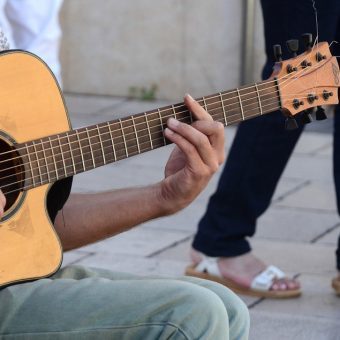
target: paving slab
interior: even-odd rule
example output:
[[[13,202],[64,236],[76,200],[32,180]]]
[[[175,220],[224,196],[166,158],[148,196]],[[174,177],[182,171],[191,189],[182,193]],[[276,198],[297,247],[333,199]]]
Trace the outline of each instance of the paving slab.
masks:
[[[205,211],[206,207],[206,201],[200,200],[196,200],[196,202],[179,212],[173,215],[155,220],[146,222],[144,225],[147,228],[158,230],[188,231],[192,236],[197,230],[198,223]]]
[[[328,213],[320,213],[312,210],[310,211],[296,209],[273,207],[260,217],[257,223],[256,238],[263,238],[284,241],[303,242],[307,243],[316,239],[332,228],[334,228],[339,222],[339,218],[337,214],[332,212]]]
[[[294,150],[294,154],[305,154],[309,155],[314,154],[318,154],[318,151],[323,149],[327,147],[331,147],[333,138],[332,135],[325,134],[321,134],[316,132],[311,132],[307,133],[303,133],[300,138]]]
[[[291,315],[293,311],[295,315],[308,316],[312,317],[339,320],[340,316],[340,298],[335,295],[331,287],[331,280],[333,275],[329,274],[317,275],[311,275],[303,274],[299,277],[299,281],[301,282],[303,294],[299,298],[280,301],[272,299],[267,299],[253,307],[253,310],[263,311],[271,313],[275,313]]]
[[[332,163],[331,158],[319,157],[316,155],[306,155],[302,154],[298,155],[293,154],[291,157],[283,174],[283,177],[303,179],[315,180],[327,182],[333,182]]]
[[[322,156],[325,157],[329,157],[329,158],[333,157],[333,147],[334,146],[330,145],[323,148],[321,148],[315,153],[318,157]]]
[[[152,230],[141,227],[139,227],[97,243],[82,248],[80,249],[87,252],[96,253],[100,252],[103,253],[118,254],[122,255],[149,256],[152,254],[188,238],[189,234],[185,232],[176,232],[160,230]]]
[[[339,235],[340,235],[340,231],[339,222],[336,227],[331,231],[319,238],[316,242],[318,244],[323,244],[333,246],[334,248],[337,247]]]
[[[251,310],[250,314],[251,318],[250,340],[257,340],[262,339],[275,340],[279,339],[286,340],[340,340],[340,323],[336,320],[330,320],[325,318],[309,317],[296,313],[292,308],[290,315],[273,312],[263,312],[256,310]]]
[[[309,184],[303,187],[292,194],[288,195],[279,202],[273,205],[278,206],[288,207],[296,209],[313,209],[318,211],[337,212],[335,196],[335,191],[333,183],[329,182],[323,182],[315,180]]]
[[[311,244],[292,242],[283,242],[271,240],[253,239],[251,242],[255,254],[266,262],[277,266],[286,272],[295,273],[314,274],[318,274],[322,275],[327,273],[332,275],[335,271],[335,247],[321,244]]]
[[[76,263],[86,266],[107,269],[119,272],[132,273],[136,275],[149,276],[166,276],[177,277],[183,275],[185,267],[185,262],[169,260],[160,260],[153,258],[136,257],[128,255],[124,256],[115,254],[103,253],[98,253],[80,260]]]
[[[291,178],[284,177],[280,178],[279,182],[273,196],[272,201],[273,202],[275,202],[283,199],[285,196],[290,194],[302,188],[303,186],[308,185],[309,181],[307,180],[292,178]]]

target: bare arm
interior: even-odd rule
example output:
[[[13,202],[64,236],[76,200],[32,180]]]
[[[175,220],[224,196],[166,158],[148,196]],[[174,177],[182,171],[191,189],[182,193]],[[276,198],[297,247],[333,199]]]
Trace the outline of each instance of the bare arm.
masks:
[[[224,159],[224,134],[223,125],[213,121],[210,115],[196,102],[189,96],[185,96],[185,103],[197,119],[191,126],[169,118],[165,132],[166,137],[176,144],[165,168],[165,179],[158,183],[147,187],[125,189],[92,194],[72,194],[61,212],[58,213],[55,223],[55,228],[61,240],[64,250],[70,250],[119,233],[148,220],[173,213],[183,208],[193,201],[206,185]],[[5,204],[5,199],[0,190],[0,216],[2,215]]]
[[[159,195],[159,185],[137,188],[131,188],[92,194],[72,194],[63,209],[63,211],[58,213],[55,223],[56,230],[61,240],[64,250],[70,250],[117,234],[129,229],[135,225],[154,218],[166,215],[167,211],[166,207],[163,207]]]
[[[93,194],[73,194],[65,205],[63,211],[59,213],[56,219],[55,226],[65,250],[73,249],[119,233],[148,220],[173,213],[183,208],[193,201],[206,185],[224,159],[224,134],[223,125],[213,121],[210,115],[196,102],[189,96],[185,96],[185,103],[198,120],[190,126],[171,118],[167,123],[168,127],[165,131],[166,137],[176,144],[165,168],[165,178],[157,184],[145,187],[119,190]]]

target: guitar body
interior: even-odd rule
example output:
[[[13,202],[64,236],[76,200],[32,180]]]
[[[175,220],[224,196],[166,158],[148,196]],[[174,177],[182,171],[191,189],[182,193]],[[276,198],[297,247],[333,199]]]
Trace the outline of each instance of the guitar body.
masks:
[[[70,124],[61,91],[53,75],[45,63],[35,56],[26,52],[18,51],[11,51],[0,54],[0,145],[0,153],[6,151],[6,146],[15,143],[19,143],[70,130]],[[52,274],[60,267],[62,259],[62,249],[58,238],[47,213],[46,204],[47,195],[50,185],[45,185],[26,191],[21,192],[10,206],[6,205],[6,212],[0,223],[0,286],[26,280],[44,277]],[[0,183],[1,188],[5,183]]]

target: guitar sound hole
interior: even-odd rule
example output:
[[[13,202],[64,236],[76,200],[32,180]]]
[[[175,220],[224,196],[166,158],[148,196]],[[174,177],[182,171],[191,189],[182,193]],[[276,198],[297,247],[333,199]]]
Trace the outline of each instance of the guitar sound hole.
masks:
[[[6,201],[5,212],[11,209],[18,199],[19,196],[23,189],[24,185],[24,167],[22,163],[22,159],[14,147],[9,144],[4,140],[0,138],[0,188],[6,197]]]

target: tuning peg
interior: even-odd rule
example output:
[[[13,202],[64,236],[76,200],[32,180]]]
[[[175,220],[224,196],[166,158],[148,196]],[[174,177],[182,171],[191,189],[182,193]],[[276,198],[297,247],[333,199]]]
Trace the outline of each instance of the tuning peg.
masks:
[[[285,129],[288,130],[294,130],[298,128],[298,125],[295,119],[291,117],[287,117],[285,123]]]
[[[295,58],[297,56],[297,52],[299,48],[299,41],[296,39],[291,39],[286,42],[288,50],[292,53]]]
[[[304,45],[307,51],[308,51],[312,48],[313,42],[313,37],[311,33],[303,33],[301,37]]]
[[[327,116],[324,109],[320,106],[318,106],[315,113],[315,119],[318,120],[318,121],[327,119]]]
[[[273,46],[274,54],[274,58],[276,62],[278,62],[282,61],[282,50],[281,45],[277,44]]]
[[[306,110],[302,112],[301,118],[301,122],[304,124],[308,124],[312,122],[313,120],[311,114]]]

